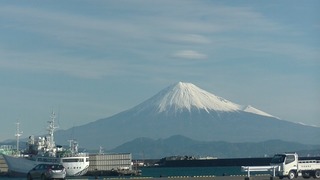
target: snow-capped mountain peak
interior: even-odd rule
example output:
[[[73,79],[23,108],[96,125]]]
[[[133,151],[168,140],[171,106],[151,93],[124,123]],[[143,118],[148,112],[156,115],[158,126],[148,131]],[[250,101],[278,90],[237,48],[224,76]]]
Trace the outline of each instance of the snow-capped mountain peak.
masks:
[[[155,96],[156,100],[154,101],[158,106],[158,112],[161,112],[169,110],[180,111],[184,109],[191,110],[192,108],[203,109],[207,111],[211,110],[220,111],[235,111],[240,110],[240,106],[227,100],[220,97],[214,95],[190,83],[179,82],[179,83],[174,84],[163,90]]]
[[[152,111],[160,113],[165,112],[180,112],[187,111],[191,112],[192,109],[204,110],[210,114],[210,111],[225,112],[244,112],[256,114],[269,117],[275,117],[271,115],[255,108],[251,106],[245,106],[234,103],[223,98],[215,95],[204,90],[198,87],[191,83],[178,82],[164,89],[149,99],[137,106],[131,109],[138,113],[144,112],[144,110],[150,111],[152,107]]]

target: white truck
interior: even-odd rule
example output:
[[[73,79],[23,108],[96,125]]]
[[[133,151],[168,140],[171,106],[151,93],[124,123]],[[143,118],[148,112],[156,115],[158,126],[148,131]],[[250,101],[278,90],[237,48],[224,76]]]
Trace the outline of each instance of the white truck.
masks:
[[[275,171],[275,176],[278,176],[281,180],[284,176],[290,179],[293,179],[299,176],[301,176],[304,178],[308,178],[312,177],[318,179],[320,179],[320,160],[299,160],[298,158],[298,154],[294,153],[286,153],[282,154],[277,154],[272,158],[271,163],[270,165],[274,167],[274,166],[278,166]]]

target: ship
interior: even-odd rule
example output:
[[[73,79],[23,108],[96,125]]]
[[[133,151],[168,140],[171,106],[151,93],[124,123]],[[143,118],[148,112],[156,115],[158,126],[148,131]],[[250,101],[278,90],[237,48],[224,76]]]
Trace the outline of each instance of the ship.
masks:
[[[62,146],[56,145],[54,139],[54,132],[57,127],[55,125],[55,114],[56,113],[52,112],[50,121],[48,121],[49,125],[47,129],[49,134],[47,136],[35,138],[34,136],[30,136],[28,139],[25,150],[20,151],[17,145],[17,149],[14,154],[2,154],[5,160],[8,167],[8,173],[13,176],[21,176],[25,175],[33,168],[38,164],[43,163],[57,163],[61,164],[65,167],[67,176],[81,176],[86,174],[88,170],[89,166],[89,153],[78,152],[78,143],[74,140],[70,140],[69,148],[65,148]],[[19,131],[19,126],[17,126],[17,131],[16,135],[18,144],[19,137],[21,134]]]
[[[168,157],[165,157],[159,160],[156,164],[160,167],[229,167],[234,166],[232,167],[239,166],[237,167],[244,166],[269,166],[271,162],[272,158],[273,157],[254,157],[232,158],[219,158],[215,157],[205,158],[199,158],[192,156],[172,156]],[[298,159],[303,160],[320,160],[319,156],[315,157],[313,156],[311,157],[301,157]]]
[[[236,166],[266,166],[270,164],[272,158],[270,157],[261,157],[239,158],[221,158],[213,157],[199,158],[192,156],[169,156],[171,157],[166,157],[159,160],[158,164],[162,167],[209,167]]]

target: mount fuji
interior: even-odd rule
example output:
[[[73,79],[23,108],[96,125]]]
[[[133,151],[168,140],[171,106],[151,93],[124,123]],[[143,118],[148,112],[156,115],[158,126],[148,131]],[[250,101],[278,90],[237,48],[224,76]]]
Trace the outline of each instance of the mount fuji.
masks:
[[[200,111],[200,110],[205,111],[209,114],[213,111],[216,112],[228,112],[243,111],[260,115],[265,116],[274,117],[269,114],[255,108],[251,106],[242,106],[231,102],[223,98],[217,96],[199,88],[191,83],[185,83],[179,82],[168,87],[157,94],[148,100],[139,105],[132,109],[133,111],[146,113],[144,112],[147,111],[157,113],[174,114],[181,113],[187,111],[190,113],[195,110]]]
[[[67,141],[70,134],[74,134],[80,141],[80,145],[89,149],[98,149],[99,146],[110,149],[132,140],[141,137],[156,138],[167,138],[174,135],[182,135],[197,140],[208,141],[247,142],[258,142],[273,139],[296,142],[307,144],[315,144],[319,143],[320,133],[320,128],[298,124],[283,120],[269,114],[251,106],[244,106],[232,102],[201,89],[190,83],[179,82],[164,89],[149,99],[130,109],[119,113],[110,117],[102,119],[80,126],[65,130],[56,131],[56,142],[63,143]]]

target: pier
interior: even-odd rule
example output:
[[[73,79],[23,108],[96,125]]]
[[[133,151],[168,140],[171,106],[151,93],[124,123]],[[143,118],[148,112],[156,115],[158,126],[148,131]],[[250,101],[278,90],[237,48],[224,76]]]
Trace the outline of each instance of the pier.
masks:
[[[8,170],[8,167],[5,161],[2,156],[1,154],[0,156],[0,175],[6,174]]]
[[[270,175],[256,175],[252,176],[249,178],[246,176],[236,176],[238,175],[232,176],[233,175],[229,176],[180,176],[160,177],[129,177],[125,178],[121,177],[96,177],[96,179],[105,180],[277,180],[280,178],[274,177],[270,177]],[[86,180],[90,178],[85,177],[81,177],[79,178],[73,178],[71,179]],[[303,180],[302,176],[297,178],[294,179],[296,180]]]

